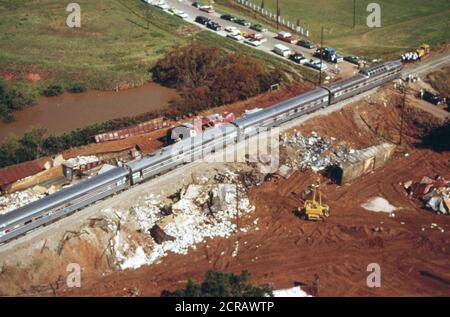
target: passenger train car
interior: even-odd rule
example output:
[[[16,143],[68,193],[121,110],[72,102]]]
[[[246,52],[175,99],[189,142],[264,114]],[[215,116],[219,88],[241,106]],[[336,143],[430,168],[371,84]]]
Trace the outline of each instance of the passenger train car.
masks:
[[[22,235],[36,228],[49,223],[89,205],[90,204],[156,176],[164,173],[176,167],[206,156],[219,148],[223,148],[248,138],[258,133],[258,128],[272,127],[292,119],[315,111],[379,86],[400,76],[402,65],[400,61],[394,61],[363,69],[357,75],[313,90],[260,111],[238,118],[234,122],[217,127],[209,129],[200,135],[185,139],[157,151],[149,156],[128,162],[125,166],[115,168],[107,172],[67,188],[63,189],[56,193],[0,216],[0,244]]]

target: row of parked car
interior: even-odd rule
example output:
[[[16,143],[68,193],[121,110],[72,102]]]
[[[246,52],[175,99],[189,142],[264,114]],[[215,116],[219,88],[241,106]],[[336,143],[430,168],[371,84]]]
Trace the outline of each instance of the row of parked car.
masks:
[[[180,10],[171,7],[162,0],[158,1],[147,0],[143,0],[148,4],[150,4],[155,6],[167,12],[183,19],[185,19],[189,17],[186,13]]]
[[[223,14],[225,15],[221,15],[221,19],[222,19],[237,23],[237,24],[248,27],[253,30],[257,31],[258,32],[267,32],[267,28],[266,28],[260,24],[253,24],[250,22],[244,19],[235,17],[231,15],[227,14]]]
[[[255,47],[259,46],[266,41],[267,41],[262,34],[258,33],[247,33],[242,31],[236,27],[232,26],[228,26],[223,29],[227,33],[227,37],[237,41],[245,43]],[[210,19],[210,18],[202,16],[197,16],[194,22],[204,25],[210,29],[215,30],[213,31],[218,31],[222,30],[222,26],[215,22]]]
[[[358,65],[362,62],[358,57],[353,55],[345,56],[338,54],[334,48],[317,48],[317,45],[306,39],[296,39],[290,32],[280,31],[275,38],[286,43],[295,44],[310,49],[316,49],[312,59],[308,59],[302,54],[293,51],[288,47],[281,44],[276,44],[273,49],[273,52],[289,59],[296,63],[311,67],[318,70],[325,70],[329,67],[323,61],[334,63],[339,63],[345,60],[351,63]],[[227,37],[240,42],[256,47],[267,41],[261,33],[250,33],[244,32],[233,26],[229,26],[224,28],[227,33]],[[221,19],[233,22],[240,25],[248,27],[252,30],[259,32],[267,32],[267,28],[259,24],[253,24],[249,21],[245,19],[236,17],[229,14],[222,14]],[[195,21],[215,31],[222,31],[222,26],[207,17],[201,16],[197,16]],[[193,5],[203,11],[210,13],[214,12],[213,6],[207,5],[203,5],[198,2],[194,2]]]

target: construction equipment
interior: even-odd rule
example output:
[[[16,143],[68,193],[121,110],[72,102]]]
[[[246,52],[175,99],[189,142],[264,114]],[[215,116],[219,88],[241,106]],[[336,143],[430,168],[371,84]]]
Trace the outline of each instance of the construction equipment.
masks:
[[[430,45],[426,44],[423,44],[413,52],[408,52],[404,54],[401,55],[401,61],[407,63],[414,62],[425,59],[429,56],[430,50]]]
[[[430,52],[430,45],[426,44],[422,44],[416,51],[416,52],[418,55],[420,60],[424,59],[424,58],[428,57],[428,56]]]
[[[330,209],[328,205],[322,203],[322,195],[320,191],[320,178],[318,178],[317,183],[312,185],[313,197],[309,200],[305,200],[303,208],[298,207],[298,212],[301,218],[307,220],[316,221],[322,219],[329,216],[329,211]],[[318,196],[319,200],[316,200],[316,196]]]

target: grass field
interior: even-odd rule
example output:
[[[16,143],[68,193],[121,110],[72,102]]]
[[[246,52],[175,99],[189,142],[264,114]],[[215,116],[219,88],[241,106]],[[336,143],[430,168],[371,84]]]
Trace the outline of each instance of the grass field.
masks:
[[[42,79],[38,81],[38,87],[42,89],[48,85],[57,83],[67,86],[74,82],[85,82],[88,87],[102,89],[124,88],[131,86],[138,86],[151,79],[148,70],[156,60],[171,48],[184,44],[194,39],[206,43],[217,44],[234,51],[245,52],[263,59],[272,67],[289,69],[288,63],[279,60],[265,53],[256,52],[241,45],[236,44],[195,27],[152,6],[148,6],[139,0],[77,0],[81,8],[81,28],[67,28],[66,19],[69,14],[66,10],[67,2],[56,0],[27,1],[23,0],[0,0],[0,75],[15,74],[22,76],[31,73],[37,73]],[[149,10],[149,27],[144,13],[147,6]]]
[[[357,0],[356,15],[356,28],[353,28],[353,0],[279,0],[281,15],[295,22],[299,19],[310,30],[312,39],[316,42],[320,42],[320,30],[324,25],[324,45],[338,48],[344,53],[352,53],[372,57],[390,57],[414,48],[423,43],[435,45],[450,40],[450,2],[446,0],[434,0],[430,1],[416,0]],[[367,4],[376,1],[381,7],[381,28],[368,28],[365,21],[370,12],[366,12]],[[254,18],[254,14],[237,8],[235,0],[216,0],[219,10],[222,6],[228,10],[234,8],[235,12],[240,11],[241,15],[245,15]],[[276,0],[264,0],[265,7],[276,13]],[[260,4],[262,0],[253,0],[255,4]]]
[[[81,28],[67,28],[66,19],[69,13],[65,10],[68,2],[53,0],[30,1],[20,0],[0,1],[0,71],[5,72],[38,72],[43,79],[42,84],[54,81],[61,83],[73,80],[85,81],[90,87],[103,88],[112,88],[125,82],[131,84],[140,82],[146,77],[149,65],[162,55],[168,48],[184,42],[183,37],[174,32],[183,22],[156,10],[151,10],[151,22],[148,30],[146,21],[142,17],[144,13],[144,5],[141,1],[109,0],[77,0],[81,7]]]

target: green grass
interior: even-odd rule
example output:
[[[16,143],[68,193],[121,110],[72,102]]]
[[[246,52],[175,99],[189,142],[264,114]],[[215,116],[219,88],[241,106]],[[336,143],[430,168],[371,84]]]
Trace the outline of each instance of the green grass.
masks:
[[[0,73],[11,73],[25,75],[30,72],[39,74],[42,79],[38,83],[38,87],[42,92],[48,85],[60,84],[67,88],[78,82],[85,83],[87,87],[101,89],[138,86],[151,80],[148,69],[170,49],[186,43],[193,39],[185,33],[198,33],[194,39],[207,43],[222,45],[231,50],[249,53],[262,58],[272,67],[282,67],[288,71],[294,71],[287,63],[264,53],[255,54],[253,50],[231,42],[209,32],[201,31],[191,25],[152,6],[148,6],[150,18],[148,30],[145,15],[146,4],[139,0],[77,0],[81,8],[81,28],[70,28],[66,26],[66,19],[69,14],[66,10],[67,2],[56,0],[27,1],[23,0],[0,0]]]
[[[171,47],[185,42],[184,37],[174,32],[184,23],[180,20],[170,16],[154,8],[149,9],[151,15],[149,29],[144,18],[144,5],[141,1],[111,0],[77,0],[81,7],[81,28],[68,28],[65,23],[68,13],[65,9],[68,2],[53,0],[30,1],[18,0],[10,1],[0,1],[0,68],[2,72],[16,72],[20,73],[33,72],[39,73],[43,79],[41,85],[56,83],[69,84],[74,81],[85,82],[88,86],[103,89],[113,88],[118,85],[135,85],[142,81],[148,80],[148,67]]]
[[[446,0],[425,1],[421,0],[357,0],[356,22],[357,26],[353,29],[353,0],[280,0],[281,15],[295,22],[300,19],[302,25],[306,25],[310,31],[312,40],[320,43],[320,30],[324,25],[324,45],[335,47],[344,53],[358,54],[369,57],[391,57],[412,49],[425,42],[434,46],[443,42],[447,42],[450,37],[450,2]],[[381,28],[367,28],[366,19],[369,14],[366,10],[367,4],[372,2],[380,3],[381,9]],[[234,0],[216,0],[218,11],[223,8],[255,19],[256,15],[243,7],[239,9]],[[265,7],[276,13],[276,0],[265,0]],[[262,3],[254,0],[255,3]]]
[[[280,59],[260,50],[257,50],[249,46],[240,44],[233,40],[215,35],[214,33],[207,31],[198,32],[194,37],[194,39],[203,43],[214,45],[218,45],[228,52],[240,52],[263,61],[269,69],[278,69],[282,71],[292,80],[303,78],[304,79],[316,83],[318,79],[318,72],[303,66],[297,65]]]

